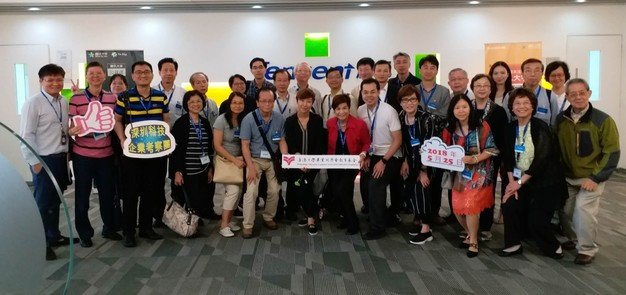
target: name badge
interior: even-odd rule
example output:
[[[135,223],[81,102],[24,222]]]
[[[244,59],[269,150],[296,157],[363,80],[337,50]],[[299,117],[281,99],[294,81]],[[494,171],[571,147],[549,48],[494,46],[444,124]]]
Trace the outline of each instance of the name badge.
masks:
[[[210,163],[210,159],[208,155],[205,154],[201,156],[200,159],[202,165],[205,165]]]
[[[239,138],[240,136],[240,132],[241,131],[237,130],[235,131],[234,132],[234,138]]]
[[[182,104],[181,106],[180,102],[177,102],[175,106],[176,109],[182,109]]]
[[[281,137],[280,132],[276,131],[272,136],[272,141],[276,142],[280,141]]]
[[[175,106],[176,112],[176,114],[180,115],[181,114],[182,114],[183,109],[181,104],[179,103],[181,102],[177,102]]]
[[[537,112],[544,114],[548,114],[548,109],[543,107],[538,107]]]
[[[525,152],[525,146],[523,145],[515,145],[514,149],[516,153],[521,153]]]
[[[260,156],[260,158],[265,159],[271,159],[271,154],[267,151],[261,151]]]
[[[437,104],[433,102],[431,102],[426,106],[430,109],[436,110],[437,108]]]
[[[470,180],[472,179],[473,175],[473,171],[468,169],[465,169],[461,174],[463,178]]]
[[[420,145],[421,142],[420,141],[418,138],[414,138],[416,139],[411,139],[410,143],[412,147],[416,147],[416,146]]]
[[[514,168],[513,171],[513,175],[514,177],[519,179],[520,178],[522,177],[522,173],[520,169],[516,168]]]
[[[96,141],[106,138],[107,134],[108,133],[93,133],[93,137]]]

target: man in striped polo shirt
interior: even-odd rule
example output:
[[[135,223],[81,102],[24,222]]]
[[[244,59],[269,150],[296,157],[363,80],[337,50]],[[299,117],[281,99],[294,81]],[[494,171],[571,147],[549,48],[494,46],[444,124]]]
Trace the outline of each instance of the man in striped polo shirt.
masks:
[[[139,204],[139,237],[155,240],[162,239],[161,235],[155,232],[152,227],[152,216],[164,191],[167,163],[167,156],[148,159],[140,159],[123,156],[122,164],[124,173],[123,178],[126,183],[126,192],[123,204],[123,219],[124,247],[136,247],[135,232],[135,226],[137,222],[137,207],[138,199],[141,195],[142,200]],[[127,124],[149,120],[157,120],[169,122],[169,101],[163,92],[149,87],[154,75],[151,64],[144,61],[138,61],[133,64],[131,68],[133,80],[136,86],[120,94],[117,100],[115,110],[115,131],[122,145],[126,138],[124,131]]]
[[[74,132],[76,128],[69,128],[69,136],[75,136],[71,155],[75,176],[75,223],[82,247],[91,247],[94,230],[90,223],[88,214],[89,206],[89,198],[91,193],[92,181],[96,181],[98,193],[100,212],[103,223],[102,237],[113,240],[121,240],[122,236],[115,232],[114,219],[114,193],[113,174],[114,166],[113,150],[110,133],[90,133],[80,137]],[[102,86],[106,77],[103,66],[97,62],[90,62],[86,68],[86,79],[89,84],[88,88],[75,94],[70,100],[69,117],[83,116],[91,112],[89,104],[93,101],[99,101],[103,107],[112,111],[116,103],[116,96],[109,92],[103,91]],[[85,126],[77,121],[81,131]],[[71,127],[75,127],[73,122]]]

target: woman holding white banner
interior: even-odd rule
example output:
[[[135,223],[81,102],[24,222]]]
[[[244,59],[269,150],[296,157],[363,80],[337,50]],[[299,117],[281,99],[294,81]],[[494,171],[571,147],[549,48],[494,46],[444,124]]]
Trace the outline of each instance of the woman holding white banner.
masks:
[[[448,126],[443,130],[442,141],[448,145],[459,145],[464,147],[465,153],[463,160],[465,167],[464,172],[453,172],[452,209],[459,222],[468,234],[460,245],[461,248],[468,248],[467,256],[471,258],[478,256],[478,240],[479,218],[481,212],[494,204],[493,188],[494,184],[492,176],[494,167],[490,158],[499,154],[487,121],[480,122],[475,109],[469,98],[463,94],[457,94],[452,98],[448,110]]]
[[[350,115],[350,108],[351,100],[349,96],[345,94],[341,94],[334,97],[332,103],[332,107],[335,113],[335,117],[331,118],[327,121],[328,135],[328,155],[360,155],[361,169],[364,169],[366,153],[370,147],[370,138],[368,129],[366,123],[360,119]],[[338,229],[346,229],[346,235],[353,235],[359,232],[359,224],[353,200],[354,196],[354,184],[355,178],[359,171],[355,169],[329,169],[329,187],[331,188],[333,196],[340,198],[340,213],[344,217]]]
[[[324,154],[326,137],[322,118],[318,115],[311,113],[312,106],[315,100],[315,92],[308,88],[299,90],[296,96],[297,108],[297,113],[287,118],[285,122],[285,138],[287,145],[287,154],[319,155]],[[316,235],[318,230],[315,219],[318,211],[317,206],[317,199],[313,192],[313,184],[319,169],[309,169],[303,168],[291,170],[287,178],[287,206],[294,213],[302,206],[306,215],[306,219],[299,221],[298,225],[302,227],[307,227],[310,235],[312,236]]]

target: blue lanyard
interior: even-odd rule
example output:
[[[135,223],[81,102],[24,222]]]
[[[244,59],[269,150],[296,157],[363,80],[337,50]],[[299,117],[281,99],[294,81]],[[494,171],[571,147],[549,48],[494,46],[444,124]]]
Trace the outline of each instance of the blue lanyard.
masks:
[[[169,101],[171,101],[172,98],[175,90],[175,85],[173,85],[171,94],[169,95],[168,100]],[[165,93],[162,87],[161,83],[159,83],[159,90],[162,91],[165,95]]]
[[[567,97],[566,99],[565,97],[562,103],[560,108],[560,112],[563,112],[564,107],[567,101]]]
[[[196,133],[201,149],[203,155],[205,154],[204,149],[203,143],[202,138],[203,140],[202,133],[202,128],[200,120],[199,119],[199,123],[196,127],[196,125],[190,117],[190,122],[192,125]]]
[[[540,92],[542,88],[541,86],[538,86],[538,88],[535,94],[535,96],[538,100]],[[548,100],[549,102],[549,97]]]
[[[416,127],[417,123],[418,125],[419,123],[416,116],[413,124],[411,125],[409,125],[408,120],[408,115],[405,115],[405,123],[408,127],[408,132],[411,139],[411,140],[415,139]]]
[[[152,107],[152,98],[151,93],[148,99],[148,108],[144,103],[144,98],[139,95],[139,100],[142,106],[146,112],[147,113]]]
[[[371,125],[370,128],[370,140],[373,144],[373,138],[377,116],[377,112],[379,108],[380,104],[380,98],[377,103],[376,110],[375,108],[374,115],[374,119],[371,118],[369,110],[366,105],[366,108],[367,114]]]
[[[258,108],[254,111],[258,113],[257,114],[263,126],[263,129],[266,135],[267,135],[268,132],[271,126],[272,119],[270,118],[269,122],[267,123],[265,123],[265,121],[263,117],[258,109]]]
[[[85,95],[89,102],[91,102],[94,95],[91,94],[88,90],[89,89],[85,89],[84,92]],[[98,97],[98,101],[101,102],[102,102],[103,92],[101,91]]]
[[[289,102],[289,95],[287,95],[287,101],[284,106],[284,107],[281,108],[280,100],[278,99],[276,99],[277,107],[278,105],[278,110],[279,110],[281,114],[285,114],[284,113],[288,106]]]
[[[528,128],[528,127],[530,123],[527,123],[524,128],[522,137],[521,146],[524,146],[525,144],[525,136],[527,132]],[[520,125],[516,126],[516,141],[519,136],[519,126]]]
[[[63,119],[62,108],[60,101],[60,99],[58,100],[59,108],[59,112],[57,112],[57,111],[49,100],[47,94],[46,96],[42,90],[41,92],[45,99],[51,107],[55,113],[56,117],[58,118],[60,123],[62,124]],[[60,115],[59,113],[60,111]]]
[[[344,131],[342,131],[339,121],[338,119],[337,121],[337,125],[339,136],[341,143],[342,147],[346,145],[346,135]],[[347,120],[346,122],[346,131],[347,129]]]
[[[424,104],[427,108],[434,94],[437,87],[437,84],[435,84],[435,85],[432,89],[427,99],[424,100]],[[421,84],[419,86],[420,94],[420,96],[423,98],[425,98],[424,94],[424,90]]]

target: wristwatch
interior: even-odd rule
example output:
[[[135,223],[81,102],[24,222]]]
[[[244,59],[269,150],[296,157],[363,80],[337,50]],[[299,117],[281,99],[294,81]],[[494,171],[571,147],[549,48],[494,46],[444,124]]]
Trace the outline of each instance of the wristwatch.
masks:
[[[388,161],[388,160],[383,157],[382,159],[381,157],[381,162],[386,165]]]
[[[522,181],[521,178],[517,180],[517,183],[521,186],[522,185]]]

